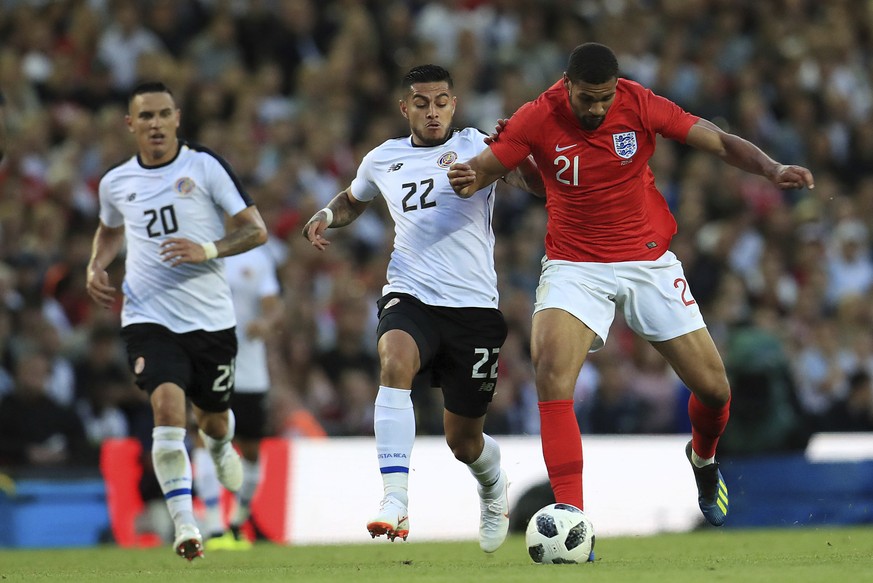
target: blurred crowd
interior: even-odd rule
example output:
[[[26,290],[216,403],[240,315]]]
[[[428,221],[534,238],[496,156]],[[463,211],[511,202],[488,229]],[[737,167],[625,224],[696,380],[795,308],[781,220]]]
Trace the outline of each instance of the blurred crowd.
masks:
[[[321,254],[300,237],[300,225],[349,183],[363,154],[388,138],[409,134],[397,105],[397,81],[412,66],[433,61],[452,71],[459,101],[455,124],[489,130],[560,77],[571,49],[582,42],[599,41],[615,49],[623,74],[753,142],[780,161],[808,166],[816,176],[814,191],[778,191],[763,180],[664,140],[651,161],[660,188],[680,223],[673,246],[727,365],[733,386],[733,413],[723,447],[737,453],[799,449],[813,431],[873,431],[873,263],[870,255],[873,212],[873,2],[866,0],[312,0],[0,0],[0,80],[9,147],[0,174],[0,465],[94,461],[96,447],[107,437],[150,434],[151,421],[146,396],[132,385],[117,332],[118,312],[98,309],[85,294],[85,268],[97,219],[97,185],[102,173],[134,152],[124,121],[127,93],[138,79],[161,79],[171,88],[182,111],[181,136],[215,150],[229,161],[266,219],[282,282],[286,319],[270,340],[274,431],[279,434],[371,435],[372,405],[378,385],[374,313],[391,247],[393,223],[379,202],[350,227],[329,232],[334,245]],[[537,434],[539,427],[527,339],[546,221],[542,201],[500,184],[495,221],[501,306],[511,330],[501,354],[500,379],[486,429],[493,434]],[[666,433],[687,431],[687,392],[656,351],[629,333],[618,316],[605,349],[591,356],[577,385],[577,409],[583,433]],[[441,432],[441,395],[426,386],[414,390],[420,434]],[[118,260],[112,277],[120,284],[123,262]]]

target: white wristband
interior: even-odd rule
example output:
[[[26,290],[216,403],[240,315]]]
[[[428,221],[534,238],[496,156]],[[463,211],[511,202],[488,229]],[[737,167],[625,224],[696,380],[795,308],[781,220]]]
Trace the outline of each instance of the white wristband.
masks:
[[[330,208],[326,207],[322,209],[318,212],[324,212],[326,216],[326,222],[327,226],[330,226],[333,222],[334,218],[334,214],[332,210]]]
[[[216,258],[218,255],[218,251],[216,246],[214,242],[210,241],[201,244],[206,256],[206,259],[209,260]]]

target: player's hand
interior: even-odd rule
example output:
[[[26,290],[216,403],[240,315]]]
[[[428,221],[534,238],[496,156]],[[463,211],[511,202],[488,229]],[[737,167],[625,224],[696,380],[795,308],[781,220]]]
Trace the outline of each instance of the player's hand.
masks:
[[[97,303],[107,309],[111,308],[115,300],[116,288],[110,284],[108,274],[105,270],[94,265],[89,265],[87,270],[86,279],[86,287],[88,295]]]
[[[201,263],[207,261],[206,253],[202,245],[184,238],[168,238],[160,244],[160,253],[162,261],[169,264],[174,267],[187,263]]]
[[[469,164],[461,163],[456,163],[449,167],[448,176],[450,184],[456,194],[463,198],[468,198],[475,193],[471,190],[476,178],[476,173]]]
[[[324,212],[319,211],[307,222],[302,231],[302,236],[311,242],[311,245],[322,251],[332,243],[323,236],[328,227],[327,218]]]
[[[776,167],[775,171],[769,178],[775,185],[781,189],[790,189],[806,187],[810,189],[814,189],[814,179],[812,173],[805,167],[794,165],[780,165]]]
[[[500,133],[504,130],[508,120],[506,119],[498,119],[495,127],[495,131],[484,139],[485,143],[490,145],[498,139]]]

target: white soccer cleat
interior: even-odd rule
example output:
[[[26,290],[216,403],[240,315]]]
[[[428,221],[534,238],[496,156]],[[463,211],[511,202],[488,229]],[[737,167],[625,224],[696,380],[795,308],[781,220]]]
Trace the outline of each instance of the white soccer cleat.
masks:
[[[213,458],[219,482],[228,490],[235,493],[241,488],[243,480],[243,468],[240,457],[232,444],[228,443],[224,448],[219,458],[214,454],[212,447],[207,447]],[[205,443],[210,444],[216,441],[209,437],[200,429],[200,433]]]
[[[174,549],[176,554],[190,561],[204,556],[202,536],[198,528],[191,524],[183,524],[177,529],[174,544]]]
[[[498,481],[486,491],[480,483],[478,489],[480,500],[480,521],[479,536],[480,548],[487,553],[493,553],[501,546],[507,537],[509,529],[509,505],[507,492],[509,484],[506,472],[501,469]]]
[[[381,502],[378,514],[367,524],[367,528],[373,538],[385,534],[389,540],[393,542],[396,538],[407,539],[409,532],[409,524],[407,508],[398,500],[392,496],[386,496]]]

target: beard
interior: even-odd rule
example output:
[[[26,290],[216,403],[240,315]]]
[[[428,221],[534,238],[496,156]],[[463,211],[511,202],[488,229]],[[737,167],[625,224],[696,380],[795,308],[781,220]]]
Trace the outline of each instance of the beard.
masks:
[[[580,125],[587,130],[595,130],[604,122],[605,116],[596,117],[592,116],[584,116],[579,118]]]
[[[424,133],[420,131],[413,130],[413,134],[417,142],[424,146],[435,146],[440,145],[446,142],[452,131],[450,126],[445,128],[445,130],[441,135],[436,136],[432,133]]]

